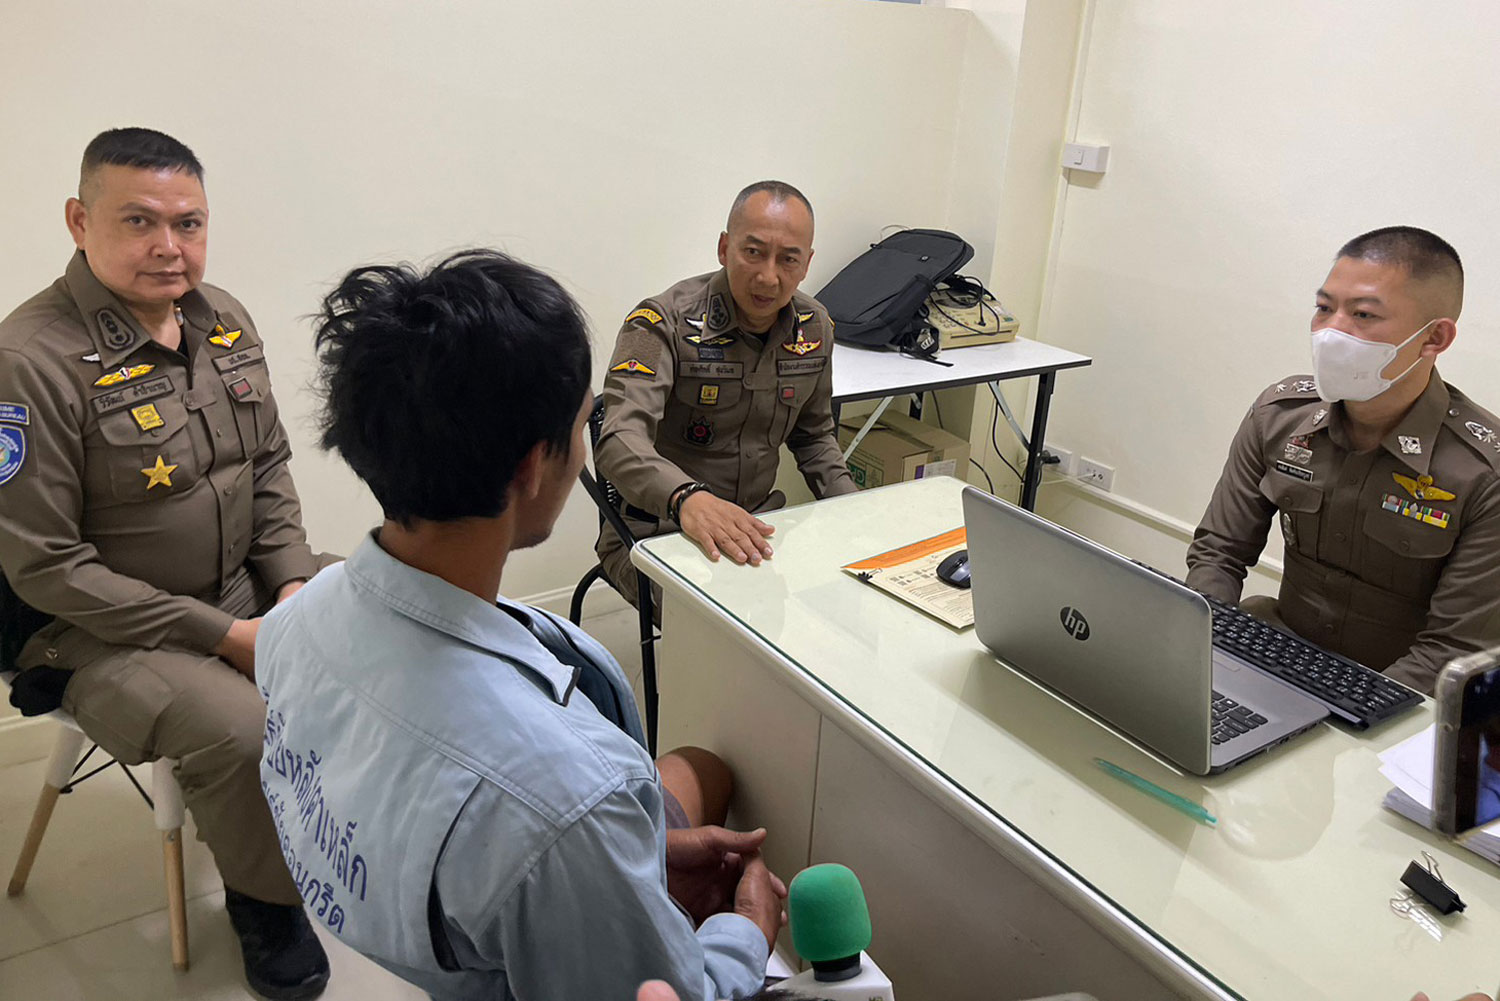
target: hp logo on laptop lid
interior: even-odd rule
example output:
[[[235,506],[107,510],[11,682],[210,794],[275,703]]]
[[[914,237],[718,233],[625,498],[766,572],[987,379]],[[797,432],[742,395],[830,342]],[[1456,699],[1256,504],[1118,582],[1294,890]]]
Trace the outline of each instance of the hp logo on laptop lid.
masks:
[[[1071,606],[1066,606],[1061,609],[1059,617],[1064,629],[1072,636],[1079,641],[1087,640],[1090,634],[1090,627],[1085,617],[1076,609]]]

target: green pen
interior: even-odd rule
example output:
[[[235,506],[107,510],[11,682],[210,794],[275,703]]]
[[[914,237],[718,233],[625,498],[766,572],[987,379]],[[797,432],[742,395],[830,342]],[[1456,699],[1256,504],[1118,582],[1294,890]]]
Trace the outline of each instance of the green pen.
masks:
[[[1180,812],[1208,826],[1215,826],[1218,820],[1202,806],[1169,791],[1105,759],[1094,757],[1095,763],[1108,774],[1171,806]]]

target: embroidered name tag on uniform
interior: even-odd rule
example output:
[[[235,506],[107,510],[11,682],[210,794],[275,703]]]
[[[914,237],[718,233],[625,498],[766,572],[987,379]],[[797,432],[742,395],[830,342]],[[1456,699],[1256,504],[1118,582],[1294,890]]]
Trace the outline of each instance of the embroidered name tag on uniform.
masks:
[[[154,404],[149,403],[131,408],[131,414],[138,426],[143,432],[164,426],[165,422],[158,412]]]
[[[1382,501],[1382,509],[1442,529],[1447,529],[1451,513],[1412,501],[1405,500],[1394,494],[1384,494]]]
[[[701,378],[706,377],[728,379],[738,379],[743,378],[744,364],[740,362],[701,362],[684,361],[679,363],[678,372],[679,377]]]
[[[1310,482],[1313,478],[1313,472],[1309,469],[1293,465],[1284,461],[1279,460],[1274,463],[1277,471],[1301,480]]]
[[[221,357],[213,359],[213,363],[218,371],[223,373],[245,365],[255,363],[264,364],[263,349],[258,344],[250,346]]]
[[[96,413],[101,415],[129,407],[170,394],[174,390],[170,376],[164,375],[93,397],[90,402]]]
[[[827,366],[829,359],[825,356],[813,358],[786,358],[777,360],[777,370],[778,376],[789,376],[822,372]]]

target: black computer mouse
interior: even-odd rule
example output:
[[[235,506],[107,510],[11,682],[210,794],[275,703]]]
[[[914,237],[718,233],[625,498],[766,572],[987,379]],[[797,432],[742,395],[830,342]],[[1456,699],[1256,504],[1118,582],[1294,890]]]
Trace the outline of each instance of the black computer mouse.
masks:
[[[961,549],[951,554],[939,563],[937,570],[937,576],[941,581],[954,587],[966,589],[971,586],[969,556],[967,549]]]

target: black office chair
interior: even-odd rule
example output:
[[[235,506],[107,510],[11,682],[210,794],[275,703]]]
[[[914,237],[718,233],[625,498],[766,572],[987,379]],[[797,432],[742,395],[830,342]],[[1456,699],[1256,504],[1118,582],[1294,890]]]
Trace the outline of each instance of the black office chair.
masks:
[[[648,749],[654,759],[657,752],[658,691],[654,646],[657,636],[654,624],[654,612],[651,585],[645,574],[637,570],[637,594],[645,710],[645,729]],[[580,471],[579,480],[599,510],[601,531],[607,522],[629,551],[638,542],[625,523],[621,514],[622,498],[617,488],[609,481],[597,474],[597,463],[592,474],[586,468]],[[610,584],[601,564],[596,564],[579,582],[571,598],[569,618],[575,626],[581,623],[583,601],[590,587],[601,578]],[[604,410],[603,399],[597,399],[588,421],[591,449],[596,448],[601,433]]]

